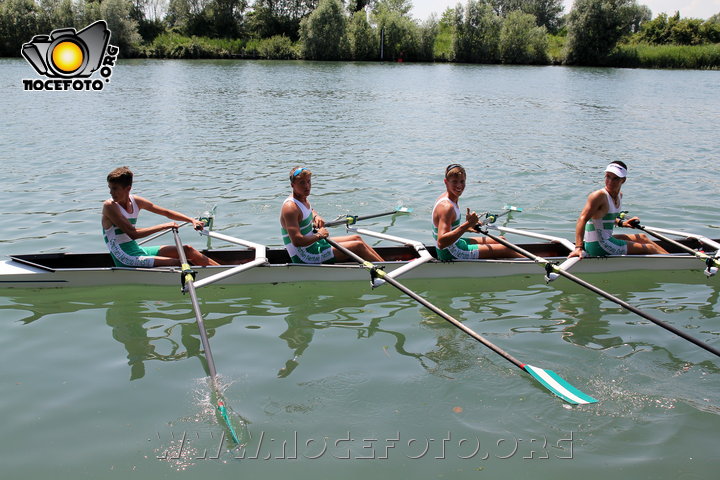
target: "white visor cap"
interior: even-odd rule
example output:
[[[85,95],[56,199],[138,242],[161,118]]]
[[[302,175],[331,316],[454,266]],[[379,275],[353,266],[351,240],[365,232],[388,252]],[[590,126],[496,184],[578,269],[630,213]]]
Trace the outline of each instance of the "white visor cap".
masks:
[[[605,172],[609,172],[615,174],[617,177],[622,178],[626,178],[627,174],[627,170],[620,165],[615,163],[611,163],[606,167]]]

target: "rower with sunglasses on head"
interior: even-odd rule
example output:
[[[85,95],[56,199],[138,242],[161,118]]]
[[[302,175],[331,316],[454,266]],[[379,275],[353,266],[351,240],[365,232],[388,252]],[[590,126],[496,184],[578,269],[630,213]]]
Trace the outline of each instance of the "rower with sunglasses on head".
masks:
[[[595,191],[590,194],[576,224],[576,236],[575,249],[568,257],[582,256],[584,250],[591,256],[623,255],[630,254],[662,254],[669,253],[642,234],[618,235],[613,235],[613,226],[630,227],[640,218],[621,219],[620,215],[622,208],[622,197],[621,188],[627,179],[627,165],[620,161],[613,161],[605,169],[605,187]]]
[[[290,181],[293,193],[283,202],[280,219],[283,242],[290,256],[293,263],[317,264],[348,260],[347,256],[333,247],[325,240],[329,235],[324,221],[311,206],[308,199],[311,189],[311,172],[307,168],[297,167],[290,172]],[[374,262],[383,260],[376,251],[362,240],[359,235],[348,235],[350,236],[332,237],[334,241],[366,260]]]
[[[447,166],[444,181],[446,190],[437,200],[432,211],[433,235],[436,242],[438,260],[448,261],[459,259],[500,258],[519,257],[517,253],[489,238],[477,236],[467,237],[462,236],[467,232],[472,231],[480,220],[477,213],[466,208],[465,221],[461,223],[461,211],[458,203],[466,185],[466,171],[460,164],[452,164]]]

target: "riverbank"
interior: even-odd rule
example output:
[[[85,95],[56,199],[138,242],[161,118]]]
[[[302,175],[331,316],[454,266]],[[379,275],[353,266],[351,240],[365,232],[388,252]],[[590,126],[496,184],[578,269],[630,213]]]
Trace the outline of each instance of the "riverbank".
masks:
[[[159,35],[151,44],[143,46],[132,54],[130,58],[187,59],[270,59],[274,60],[303,59],[299,42],[293,42],[286,36],[276,36],[265,39],[218,39],[193,36],[189,37],[173,33]],[[608,58],[604,66],[620,68],[694,69],[720,69],[720,44],[696,45],[691,46],[675,45],[620,44]],[[548,35],[547,65],[559,65],[564,63],[565,37]],[[432,61],[447,63],[447,58],[443,56]]]

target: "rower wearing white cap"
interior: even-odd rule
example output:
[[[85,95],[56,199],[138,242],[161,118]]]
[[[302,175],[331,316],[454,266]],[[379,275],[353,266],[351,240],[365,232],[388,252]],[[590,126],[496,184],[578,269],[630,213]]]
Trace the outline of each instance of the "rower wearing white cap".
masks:
[[[622,161],[614,161],[605,168],[605,187],[591,193],[576,223],[576,230],[575,249],[569,256],[582,256],[583,249],[591,256],[601,256],[633,254],[659,254],[667,252],[642,234],[620,235],[613,235],[613,226],[628,227],[638,218],[621,219],[620,215],[622,208],[622,197],[621,188],[627,178],[627,167]]]

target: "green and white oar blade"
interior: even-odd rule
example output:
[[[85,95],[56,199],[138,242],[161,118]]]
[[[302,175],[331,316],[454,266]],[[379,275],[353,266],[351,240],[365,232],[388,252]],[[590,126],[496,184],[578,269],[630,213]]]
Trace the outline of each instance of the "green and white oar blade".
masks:
[[[553,393],[567,402],[571,404],[585,404],[596,403],[598,400],[574,387],[552,370],[547,370],[526,364],[522,367],[544,386]]]
[[[524,210],[520,207],[515,206],[511,205],[504,205],[503,208],[504,210],[521,212]]]
[[[413,209],[409,207],[399,206],[395,208],[395,212],[398,213],[412,213]]]
[[[233,426],[223,401],[218,399],[217,405],[217,409],[219,413],[230,433],[232,439],[235,444],[239,445],[240,441],[237,434],[235,429]]]

